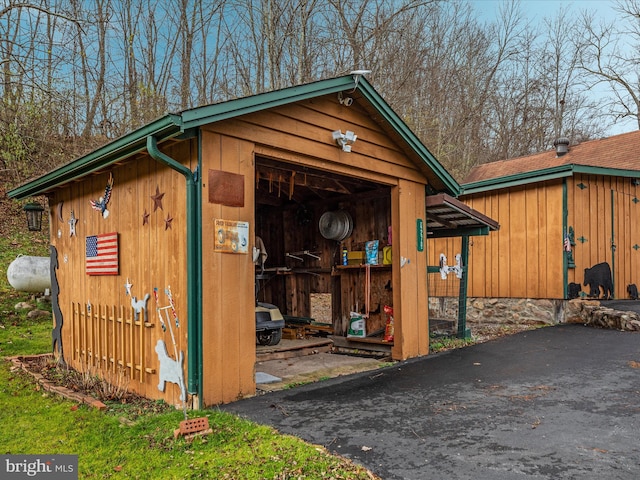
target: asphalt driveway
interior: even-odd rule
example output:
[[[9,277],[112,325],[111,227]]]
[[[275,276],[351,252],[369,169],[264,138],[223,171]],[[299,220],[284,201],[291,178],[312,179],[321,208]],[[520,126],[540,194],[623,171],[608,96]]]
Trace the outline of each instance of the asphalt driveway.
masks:
[[[597,329],[576,325],[562,325],[525,332],[493,341],[397,364],[388,368],[342,377],[288,390],[273,392],[227,405],[220,408],[326,447],[363,465],[384,479],[488,479],[640,479],[640,334]]]

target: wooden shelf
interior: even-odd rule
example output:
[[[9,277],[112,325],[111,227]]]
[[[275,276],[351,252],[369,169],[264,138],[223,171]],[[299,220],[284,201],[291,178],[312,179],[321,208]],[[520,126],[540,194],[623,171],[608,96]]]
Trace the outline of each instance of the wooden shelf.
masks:
[[[338,265],[334,266],[334,271],[332,272],[335,276],[341,273],[340,271],[358,270],[365,270],[368,266],[372,270],[390,270],[393,265],[380,265],[382,264],[372,265],[361,264],[359,265]]]

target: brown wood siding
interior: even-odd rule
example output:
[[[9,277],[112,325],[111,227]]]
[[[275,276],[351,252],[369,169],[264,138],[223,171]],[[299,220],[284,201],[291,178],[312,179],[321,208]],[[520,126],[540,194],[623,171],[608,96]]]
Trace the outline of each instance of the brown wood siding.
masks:
[[[584,269],[606,261],[612,268],[616,298],[628,298],[626,287],[632,283],[638,285],[640,281],[640,230],[637,223],[640,218],[640,194],[639,187],[633,184],[630,178],[576,174],[568,183],[569,210],[568,225],[575,229],[575,246],[573,250],[576,268],[569,270],[569,280],[582,284],[584,280]],[[612,242],[615,243],[615,252],[612,251]],[[588,293],[588,287],[583,287],[583,291]]]
[[[471,207],[499,222],[501,229],[486,236],[478,236],[470,238],[468,297],[561,298],[563,294],[562,233],[562,181],[559,180],[466,196],[461,199]],[[430,241],[429,265],[438,265],[440,252],[459,253],[460,239],[437,239]]]
[[[343,107],[332,97],[310,101],[243,116],[232,120],[207,126],[208,130],[233,137],[246,139],[257,143],[256,152],[323,169],[371,180],[389,185],[395,184],[398,177],[424,183],[424,178],[415,164],[410,161],[367,114],[355,104],[351,107]],[[343,152],[332,139],[332,132],[339,129],[354,131],[358,137],[351,152]]]
[[[169,331],[162,331],[156,310],[153,288],[159,288],[161,304],[169,305],[164,289],[170,285],[181,327],[173,326],[178,351],[184,352],[186,376],[187,332],[185,225],[185,181],[183,176],[141,154],[136,160],[89,177],[55,192],[51,199],[51,241],[58,251],[59,265],[57,276],[60,289],[59,301],[64,319],[62,333],[65,360],[74,368],[85,372],[89,367],[113,380],[123,370],[127,372],[130,389],[150,398],[161,398],[171,404],[180,405],[179,390],[175,384],[167,382],[164,393],[158,390],[159,360],[154,349],[158,340],[163,338],[171,357],[175,357]],[[85,237],[110,232],[119,232],[119,274],[111,276],[90,276],[85,274]],[[133,310],[124,286],[127,279],[132,283],[131,294],[139,299],[149,294],[147,305],[148,325],[132,322]],[[89,200],[96,200],[104,194],[109,172],[113,173],[114,185],[108,208],[110,215],[105,219],[90,207]],[[193,143],[185,142],[170,148],[162,148],[169,155],[194,169]],[[154,212],[151,196],[157,187],[164,193],[163,208]],[[69,218],[72,208],[77,219],[76,236],[70,236]],[[63,202],[63,222],[59,220],[56,212],[59,202]],[[149,224],[142,224],[144,210],[149,214]],[[169,229],[164,222],[169,215],[174,218]]]
[[[466,204],[500,222],[500,230],[485,237],[472,237],[470,246],[468,295],[474,297],[563,298],[563,256],[562,179],[462,197]],[[640,228],[637,221],[640,216],[640,187],[633,185],[630,178],[577,174],[567,179],[567,227],[573,227],[575,244],[572,249],[575,268],[567,268],[567,282],[576,282],[582,285],[584,281],[584,269],[606,261],[612,267],[616,298],[629,298],[626,289],[630,283],[640,284]],[[459,240],[453,239],[430,240],[429,265],[437,265],[439,252],[459,252]],[[612,253],[612,240],[615,244],[615,259]],[[584,292],[589,294],[588,287],[581,286]]]
[[[255,390],[254,368],[256,351],[255,340],[254,268],[251,251],[255,234],[254,213],[254,166],[253,143],[202,131],[202,163],[204,172],[213,169],[244,176],[244,207],[232,207],[208,202],[208,186],[205,179],[203,186],[202,224],[203,326],[203,405],[209,405],[230,402],[242,396],[254,394]],[[248,254],[235,254],[214,252],[214,219],[249,222],[250,246]]]

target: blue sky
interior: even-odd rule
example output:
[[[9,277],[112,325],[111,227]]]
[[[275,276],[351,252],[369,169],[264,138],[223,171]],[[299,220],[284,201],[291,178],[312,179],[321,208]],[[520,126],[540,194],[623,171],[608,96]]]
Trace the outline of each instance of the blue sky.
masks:
[[[592,10],[600,15],[598,16],[613,17],[614,11],[613,12],[614,1],[606,0],[585,0],[577,1],[555,0],[520,0],[522,10],[530,22],[536,22],[540,21],[545,17],[554,17],[562,7],[571,11],[579,12],[585,10]],[[490,18],[495,18],[498,13],[499,6],[505,2],[502,0],[471,0],[471,2],[480,13]]]

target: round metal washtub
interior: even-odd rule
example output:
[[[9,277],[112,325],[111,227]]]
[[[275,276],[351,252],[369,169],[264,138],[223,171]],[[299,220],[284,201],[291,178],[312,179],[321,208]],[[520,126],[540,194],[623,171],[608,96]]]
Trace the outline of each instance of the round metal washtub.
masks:
[[[351,215],[347,212],[343,210],[331,212],[326,212],[320,217],[319,224],[319,231],[324,238],[332,240],[341,241],[350,236],[353,230],[353,221]]]

